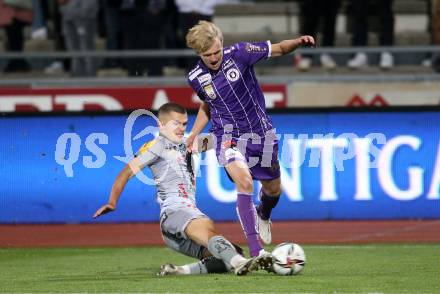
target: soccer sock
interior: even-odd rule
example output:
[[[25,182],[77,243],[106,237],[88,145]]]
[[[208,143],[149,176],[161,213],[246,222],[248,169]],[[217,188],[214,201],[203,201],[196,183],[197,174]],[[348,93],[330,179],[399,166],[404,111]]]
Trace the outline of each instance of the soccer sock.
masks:
[[[222,236],[217,235],[208,240],[208,249],[214,257],[222,260],[226,265],[230,265],[234,268],[246,259],[237,253],[237,252],[232,244]]]
[[[188,274],[192,275],[199,274],[204,274],[208,273],[208,271],[203,261],[198,261],[200,262],[188,264],[178,267],[178,270],[180,274]]]
[[[208,257],[200,261],[204,264],[206,268],[208,273],[227,273],[231,268],[231,266],[226,265],[224,261],[213,256]]]
[[[185,275],[193,275],[211,273],[227,273],[232,268],[226,265],[222,260],[215,257],[211,256],[201,260],[198,262],[184,265],[180,266],[176,266],[177,270],[178,270],[178,274]]]
[[[252,199],[252,195],[242,193],[238,193],[237,202],[237,211],[243,230],[245,233],[250,251],[251,257],[258,256],[261,249],[263,248],[259,240],[258,233],[256,226],[255,214],[255,210]]]
[[[274,196],[269,196],[264,193],[263,188],[261,188],[260,193],[261,198],[260,199],[260,203],[256,209],[258,214],[262,220],[267,220],[270,218],[272,209],[276,206],[280,198],[280,195]]]

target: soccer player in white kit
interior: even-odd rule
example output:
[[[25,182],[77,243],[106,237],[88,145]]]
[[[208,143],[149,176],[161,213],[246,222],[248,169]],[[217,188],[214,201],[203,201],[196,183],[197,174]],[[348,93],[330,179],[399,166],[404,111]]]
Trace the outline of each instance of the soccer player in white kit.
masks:
[[[178,104],[168,103],[159,108],[160,133],[158,137],[142,146],[135,158],[124,167],[117,177],[112,187],[108,203],[99,208],[94,215],[94,219],[114,210],[128,180],[145,167],[149,167],[152,172],[157,190],[157,199],[160,205],[160,225],[163,238],[167,246],[183,254],[199,259],[199,262],[181,267],[166,265],[161,268],[161,275],[172,274],[190,274],[216,272],[224,272],[233,269],[237,275],[244,275],[261,267],[271,267],[273,257],[269,254],[255,258],[246,259],[239,253],[234,245],[216,231],[213,222],[197,208],[195,197],[195,178],[192,170],[191,155],[187,152],[183,137],[188,121],[186,110]]]

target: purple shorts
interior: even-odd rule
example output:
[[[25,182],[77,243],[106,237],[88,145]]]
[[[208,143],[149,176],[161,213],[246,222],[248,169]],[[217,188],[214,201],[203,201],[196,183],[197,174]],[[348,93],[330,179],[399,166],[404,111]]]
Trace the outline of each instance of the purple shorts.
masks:
[[[253,179],[256,180],[272,180],[280,177],[280,168],[278,158],[278,140],[266,140],[262,139],[261,143],[255,144],[250,140],[232,140],[224,142],[221,142],[221,138],[217,137],[216,148],[216,154],[220,165],[225,166],[229,163],[239,160],[245,162],[249,168]]]

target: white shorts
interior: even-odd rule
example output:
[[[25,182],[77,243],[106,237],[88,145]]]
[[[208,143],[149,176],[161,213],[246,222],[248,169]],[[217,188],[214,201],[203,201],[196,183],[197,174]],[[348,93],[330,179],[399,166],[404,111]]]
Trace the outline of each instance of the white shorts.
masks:
[[[206,248],[196,243],[188,238],[185,232],[185,230],[190,221],[200,218],[208,218],[205,214],[200,211],[196,206],[190,203],[182,202],[165,208],[161,211],[160,220],[160,225],[163,239],[167,246],[174,250],[189,256],[199,259],[203,259],[203,255]]]

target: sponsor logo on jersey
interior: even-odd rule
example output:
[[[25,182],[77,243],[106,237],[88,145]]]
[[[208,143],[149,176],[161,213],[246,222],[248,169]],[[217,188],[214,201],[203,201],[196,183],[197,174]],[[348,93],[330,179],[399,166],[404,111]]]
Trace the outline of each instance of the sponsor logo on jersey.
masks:
[[[240,74],[239,70],[235,68],[232,68],[228,70],[226,74],[227,79],[231,82],[235,82],[236,81],[240,78]]]
[[[245,48],[246,52],[251,53],[257,53],[266,52],[267,50],[267,48],[265,47],[261,47],[250,43],[246,43],[246,44]]]
[[[210,84],[212,80],[211,74],[210,73],[206,73],[208,74],[205,74],[197,78],[201,86],[203,86],[207,84]]]
[[[207,85],[203,87],[205,92],[208,96],[211,99],[215,99],[216,97],[216,95],[213,87],[212,84],[208,84],[210,85]]]

